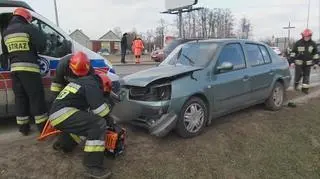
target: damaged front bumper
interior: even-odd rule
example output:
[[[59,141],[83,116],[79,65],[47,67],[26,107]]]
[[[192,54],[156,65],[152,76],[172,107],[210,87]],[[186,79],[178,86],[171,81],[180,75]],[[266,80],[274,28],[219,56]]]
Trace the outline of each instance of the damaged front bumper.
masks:
[[[178,118],[177,114],[175,112],[169,111],[171,100],[161,101],[146,101],[130,100],[127,93],[122,93],[121,96],[121,109],[127,109],[131,111],[126,113],[132,114],[127,117],[132,119],[127,119],[129,123],[133,124],[133,125],[142,127],[148,130],[150,134],[159,137],[163,137],[165,136],[176,127],[176,125]]]

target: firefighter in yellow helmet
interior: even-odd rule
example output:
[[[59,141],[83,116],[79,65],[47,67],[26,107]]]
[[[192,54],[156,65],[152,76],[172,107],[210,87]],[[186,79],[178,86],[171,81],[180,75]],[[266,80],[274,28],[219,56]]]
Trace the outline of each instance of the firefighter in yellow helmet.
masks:
[[[316,43],[311,39],[312,35],[312,31],[310,29],[306,29],[300,34],[302,35],[302,39],[301,39],[295,43],[292,51],[290,55],[291,59],[290,58],[290,63],[295,63],[295,76],[294,80],[295,84],[295,88],[297,91],[301,78],[303,78],[302,83],[302,92],[306,94],[308,94],[309,90],[310,77],[311,67],[314,65],[319,63],[319,56],[317,50]]]

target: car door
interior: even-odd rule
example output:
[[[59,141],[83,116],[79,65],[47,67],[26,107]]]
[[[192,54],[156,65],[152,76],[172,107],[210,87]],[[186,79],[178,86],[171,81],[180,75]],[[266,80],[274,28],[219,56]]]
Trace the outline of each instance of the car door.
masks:
[[[232,109],[240,107],[245,104],[248,98],[250,91],[250,84],[249,86],[250,79],[247,73],[248,70],[246,66],[245,58],[242,46],[240,43],[232,43],[224,46],[219,55],[215,66],[213,70],[213,74],[211,81],[211,85],[212,93],[214,101],[214,108],[213,113],[222,113]],[[219,66],[227,62],[232,63],[233,69],[225,71],[217,70]]]
[[[251,43],[246,43],[244,46],[245,51],[247,58],[248,65],[250,69],[249,73],[248,73],[250,77],[251,93],[251,101],[254,102],[262,100],[266,98],[269,94],[268,95],[268,90],[271,84],[274,77],[275,73],[272,67],[270,54],[269,53],[266,47],[262,45]]]

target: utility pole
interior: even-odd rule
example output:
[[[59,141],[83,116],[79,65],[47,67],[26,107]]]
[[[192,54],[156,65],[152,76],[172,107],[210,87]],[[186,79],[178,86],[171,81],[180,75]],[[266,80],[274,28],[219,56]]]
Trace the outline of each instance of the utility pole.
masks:
[[[57,6],[56,0],[54,0],[55,16],[56,20],[56,21],[57,26],[59,27],[58,15]]]
[[[178,14],[179,18],[179,36],[181,39],[182,35],[182,10],[179,10]]]
[[[308,2],[308,9],[307,22],[307,28],[309,28],[309,23],[310,9],[310,0]]]
[[[294,29],[296,27],[291,26],[291,24],[289,20],[289,25],[287,27],[283,27],[283,29],[288,29],[288,47],[290,43],[290,35],[291,29]],[[286,40],[285,42],[285,48],[286,46]]]

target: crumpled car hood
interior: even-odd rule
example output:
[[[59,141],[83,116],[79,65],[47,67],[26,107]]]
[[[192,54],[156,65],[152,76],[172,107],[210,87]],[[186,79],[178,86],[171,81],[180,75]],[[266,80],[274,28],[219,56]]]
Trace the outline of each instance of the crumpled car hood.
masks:
[[[181,65],[162,65],[164,66],[159,65],[161,66],[151,68],[126,76],[123,78],[124,82],[124,85],[136,86],[143,87],[147,86],[150,83],[156,80],[158,80],[164,78],[169,78],[174,76],[183,74],[195,71],[203,68],[201,67],[197,67]]]

